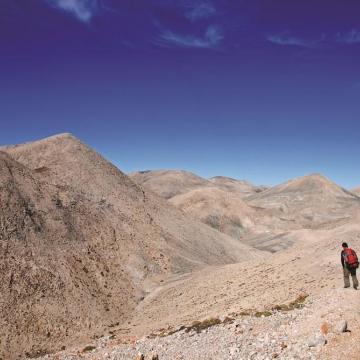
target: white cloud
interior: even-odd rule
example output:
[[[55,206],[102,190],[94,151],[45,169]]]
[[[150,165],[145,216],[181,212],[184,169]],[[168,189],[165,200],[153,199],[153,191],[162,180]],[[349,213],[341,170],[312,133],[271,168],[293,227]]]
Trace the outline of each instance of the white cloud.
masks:
[[[70,13],[81,21],[85,22],[89,22],[96,12],[98,8],[98,0],[47,0],[48,3],[57,8]]]
[[[267,36],[267,40],[271,42],[272,43],[283,46],[291,46],[308,47],[312,47],[314,44],[303,39],[289,35],[285,34],[279,35],[271,35]]]
[[[213,4],[209,2],[197,2],[199,3],[195,3],[185,14],[185,17],[194,22],[201,19],[210,17],[216,15],[217,12]]]
[[[346,33],[337,33],[336,36],[336,41],[339,42],[349,44],[353,44],[360,43],[360,31],[355,29],[352,30]]]
[[[180,35],[175,33],[171,31],[166,31],[161,34],[158,44],[163,46],[168,45],[191,48],[215,48],[220,43],[223,38],[223,35],[219,28],[215,26],[209,26],[205,33],[203,37],[199,37],[192,35]]]

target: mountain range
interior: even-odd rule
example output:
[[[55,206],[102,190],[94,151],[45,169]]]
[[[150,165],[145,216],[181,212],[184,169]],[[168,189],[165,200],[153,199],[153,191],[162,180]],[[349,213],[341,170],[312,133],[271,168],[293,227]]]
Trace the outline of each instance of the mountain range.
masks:
[[[291,301],[301,292],[317,297],[338,286],[340,281],[338,244],[346,240],[360,248],[360,199],[357,191],[348,191],[321,175],[314,174],[291,180],[275,187],[255,186],[246,181],[222,177],[205,179],[189,172],[177,170],[143,171],[126,175],[96,152],[70,134],[61,134],[30,143],[0,147],[0,273],[2,280],[0,287],[1,300],[0,317],[0,359],[32,358],[84,344],[109,332],[120,339],[132,336],[143,336],[161,328],[181,325],[186,322],[233,311],[243,311]],[[321,260],[314,260],[315,250]]]

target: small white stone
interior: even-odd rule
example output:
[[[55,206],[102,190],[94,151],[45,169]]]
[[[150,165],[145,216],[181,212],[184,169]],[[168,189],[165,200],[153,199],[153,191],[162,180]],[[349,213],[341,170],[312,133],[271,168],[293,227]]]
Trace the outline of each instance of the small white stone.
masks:
[[[343,333],[347,331],[348,327],[347,321],[345,320],[343,320],[339,322],[336,326],[336,331],[339,333]]]
[[[308,341],[308,346],[311,347],[316,347],[325,345],[327,342],[326,337],[321,334],[316,334],[315,336]]]

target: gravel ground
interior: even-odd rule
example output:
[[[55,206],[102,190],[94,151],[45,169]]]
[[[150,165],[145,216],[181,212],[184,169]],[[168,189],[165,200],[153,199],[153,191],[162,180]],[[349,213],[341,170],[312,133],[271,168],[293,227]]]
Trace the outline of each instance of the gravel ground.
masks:
[[[204,359],[238,360],[295,359],[339,359],[354,352],[354,347],[347,348],[344,343],[358,343],[360,293],[353,290],[334,289],[315,298],[309,297],[302,308],[289,311],[275,311],[260,313],[255,316],[238,315],[220,318],[222,323],[209,327],[199,332],[189,327],[178,331],[171,335],[165,337],[166,330],[159,331],[158,336],[151,335],[137,340],[128,339],[128,344],[119,344],[119,340],[105,337],[90,345],[96,348],[90,351],[84,351],[84,347],[80,350],[65,351],[61,353],[42,358],[48,360],[67,360],[84,359],[89,360],[102,359],[113,360],[142,359],[142,354],[147,359],[171,360]],[[340,327],[346,322],[351,331],[344,332]]]

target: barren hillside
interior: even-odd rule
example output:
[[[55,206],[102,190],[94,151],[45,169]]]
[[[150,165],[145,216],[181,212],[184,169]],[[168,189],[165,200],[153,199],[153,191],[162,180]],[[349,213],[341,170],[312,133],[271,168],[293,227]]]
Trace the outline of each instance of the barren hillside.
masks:
[[[179,170],[151,170],[147,171],[137,172],[129,174],[130,178],[137,183],[151,190],[167,200],[177,195],[182,194],[199,187],[209,186],[212,184],[207,180],[202,178],[190,172]]]
[[[121,323],[130,316],[133,309],[152,288],[168,275],[187,272],[209,265],[217,265],[251,259],[261,254],[210,228],[194,221],[166,202],[132,182],[129,178],[85,145],[70,135],[64,134],[32,143],[2,148],[1,159],[0,217],[2,244],[0,249],[2,285],[0,330],[1,334],[0,355],[7,360],[26,353],[32,356],[44,352],[59,349],[103,332],[113,323]]]
[[[166,199],[192,191],[201,188],[214,188],[235,194],[242,197],[257,193],[264,191],[267,188],[263,186],[255,186],[247,181],[234,179],[228,177],[220,176],[213,177],[208,180],[200,177],[190,172],[181,170],[148,170],[129,174],[130,178],[139,184],[145,186]]]
[[[79,194],[63,187],[58,187],[40,182],[30,170],[12,159],[6,154],[0,151],[0,174],[1,180],[0,201],[1,246],[0,250],[1,266],[1,309],[0,326],[1,338],[0,353],[2,358],[11,359],[27,353],[31,356],[53,349],[59,349],[61,344],[74,343],[77,334],[83,333],[84,338],[101,330],[105,325],[126,318],[129,310],[133,308],[141,295],[141,289],[132,278],[127,257],[129,244],[120,245],[128,234],[119,232],[124,223],[115,229],[107,219],[111,211],[105,204],[91,202]]]
[[[337,221],[351,217],[353,210],[359,206],[359,199],[350,192],[340,187],[326,178],[317,174],[315,174],[291,180],[285,183],[269,189],[259,194],[250,196],[246,200],[250,205],[257,206],[265,209],[269,209],[282,213],[284,218],[293,221],[298,222],[305,228],[309,227],[314,228],[332,222]]]
[[[240,197],[219,189],[211,187],[206,187],[190,191],[174,197],[168,201],[186,213],[212,227],[237,239],[244,237],[247,232],[254,226],[254,221],[256,217],[256,210],[247,205]]]
[[[267,189],[254,187],[248,183],[223,177],[217,177],[210,180],[211,186],[207,184],[203,187],[199,184],[195,189],[186,191],[169,199],[170,202],[185,212],[216,229],[240,240],[244,243],[259,249],[274,252],[293,246],[291,231],[303,229],[313,229],[335,227],[348,222],[360,206],[359,199],[351,193],[333,183],[321,175],[315,174],[295,179],[272,188]],[[172,187],[179,183],[179,179],[175,174],[168,186]],[[164,187],[166,187],[166,179],[162,178]]]
[[[275,252],[287,248],[293,244],[292,240],[288,237],[290,231],[303,228],[303,225],[293,221],[292,219],[286,219],[281,212],[250,205],[240,196],[236,193],[229,192],[213,187],[201,187],[196,189],[169,199],[169,202],[194,218],[199,220],[215,229],[255,248],[271,252]]]
[[[250,235],[242,240],[246,244],[265,250],[276,251],[293,245],[294,243],[291,237],[291,232],[295,230],[308,229],[329,229],[353,222],[354,214],[357,214],[360,208],[360,199],[348,191],[340,187],[321,175],[315,174],[291,180],[285,183],[269,189],[258,194],[252,195],[244,199],[248,205],[256,208],[260,213],[265,212],[266,216],[260,216],[255,224],[256,233]]]
[[[210,178],[210,182],[219,188],[229,192],[237,194],[241,196],[245,196],[250,195],[255,193],[259,193],[267,189],[265,186],[255,186],[249,182],[244,180],[240,180],[234,179],[228,177],[220,176]]]
[[[351,191],[355,194],[360,196],[360,187],[356,188]]]

